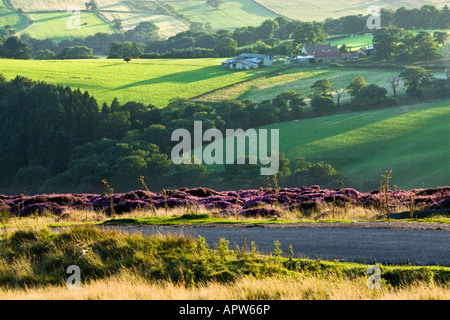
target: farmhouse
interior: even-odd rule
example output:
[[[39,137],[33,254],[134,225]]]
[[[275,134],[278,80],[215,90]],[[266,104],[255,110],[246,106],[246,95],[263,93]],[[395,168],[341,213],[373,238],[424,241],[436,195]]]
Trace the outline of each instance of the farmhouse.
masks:
[[[221,63],[223,68],[226,68],[238,70],[245,70],[256,69],[261,67],[274,65],[273,64],[274,61],[273,56],[262,54],[241,53],[237,58],[231,59],[226,60]]]
[[[323,52],[318,52],[314,53],[316,63],[326,63],[337,62],[337,63],[342,61],[341,56],[341,52],[337,51]]]
[[[365,50],[361,49],[358,49],[360,50],[347,52],[341,54],[341,59],[342,61],[353,60],[363,58],[367,57],[366,56],[366,54]]]
[[[319,45],[315,44],[313,45],[309,45],[303,46],[302,50],[302,54],[296,57],[291,59],[294,62],[302,64],[313,63],[339,63],[343,61],[361,59],[359,58],[364,58],[370,55],[375,55],[376,51],[373,46],[367,47],[362,47],[358,50],[347,52],[340,52],[337,46],[325,45]]]
[[[314,45],[306,45],[302,47],[302,54],[305,55],[313,55],[319,52],[339,52],[338,47],[336,46],[332,46],[328,44],[326,45],[316,44],[312,44]]]

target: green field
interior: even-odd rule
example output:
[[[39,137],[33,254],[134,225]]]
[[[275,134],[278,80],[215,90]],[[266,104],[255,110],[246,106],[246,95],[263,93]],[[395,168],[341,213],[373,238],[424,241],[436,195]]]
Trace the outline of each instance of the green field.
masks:
[[[19,30],[25,27],[27,23],[25,18],[21,15],[7,6],[6,5],[3,0],[1,0],[0,3],[0,27],[5,27],[3,26],[9,25],[15,30]]]
[[[373,45],[373,34],[371,33],[366,33],[368,34],[358,35],[353,35],[355,36],[349,35],[348,37],[336,39],[332,39],[337,36],[332,36],[329,41],[331,45],[340,47],[344,44],[352,50],[356,50],[362,47],[362,46],[366,46]]]
[[[24,31],[37,39],[41,39],[52,38],[58,41],[80,37],[84,37],[97,34],[95,33],[108,33],[110,34],[115,32],[113,28],[103,20],[95,13],[89,12],[81,12],[81,23],[80,28],[69,27],[68,22],[72,15],[71,13],[63,12],[51,12],[47,13],[35,13],[29,14],[33,20],[35,22]]]
[[[336,1],[321,0],[309,1],[287,0],[254,0],[260,3],[281,15],[283,15],[292,19],[306,21],[322,21],[328,18],[338,18],[347,15],[367,14],[367,8],[372,5],[376,5],[383,8],[388,8],[395,9],[404,6],[408,8],[418,8],[425,4],[425,2],[410,0],[383,0],[375,2],[368,0],[358,0]],[[426,4],[435,4],[439,9],[449,2],[446,0],[434,0],[432,1],[427,1]]]
[[[280,137],[280,153],[285,153],[287,159],[293,161],[299,157],[303,157],[312,162],[323,161],[330,164],[344,175],[348,180],[360,183],[370,182],[377,187],[382,175],[387,170],[393,170],[391,184],[403,189],[434,187],[448,185],[450,168],[450,154],[448,149],[450,133],[448,122],[450,118],[450,100],[432,103],[409,105],[369,111],[348,113],[273,124],[263,127],[263,129],[278,129]],[[218,169],[217,164],[210,167]]]
[[[330,36],[330,44],[334,46],[338,46],[339,47],[345,44],[352,50],[356,50],[362,47],[362,46],[366,46],[373,45],[373,33],[368,33],[361,35],[349,35],[344,38],[333,39],[341,36]],[[428,30],[409,30],[416,34],[421,31],[425,31],[430,33],[434,33],[436,31],[450,31],[450,30],[440,29],[430,29]]]
[[[164,1],[176,8],[178,12],[184,15],[193,21],[206,23],[209,22],[214,28],[221,29],[231,29],[244,26],[256,26],[261,24],[264,20],[276,18],[279,15],[251,0],[231,0],[227,1],[217,10],[206,5],[204,0],[169,0],[171,1]]]
[[[12,60],[0,59],[0,73],[9,79],[19,75],[53,84],[60,84],[76,89],[87,90],[101,103],[105,102],[110,103],[116,96],[120,102],[137,101],[161,107],[166,106],[170,99],[178,97],[190,98],[215,89],[248,79],[277,67],[275,67],[243,72],[224,70],[219,63],[224,59],[176,59],[134,60],[128,64],[122,60],[105,60],[107,59],[50,61],[22,60]]]
[[[448,122],[450,118],[450,100],[440,102],[404,106],[393,108],[323,117],[271,125],[266,128],[280,129],[280,152],[285,152],[288,159],[304,157],[311,161],[324,161],[331,164],[345,175],[349,180],[361,182],[366,181],[378,181],[386,170],[393,170],[392,177],[392,184],[404,189],[448,185],[450,168],[450,154],[448,149],[450,133]]]
[[[261,102],[265,100],[271,100],[285,90],[293,90],[301,94],[302,98],[307,98],[312,92],[311,87],[314,82],[321,79],[329,79],[332,85],[338,88],[344,88],[350,84],[356,76],[363,76],[368,84],[374,83],[387,89],[389,95],[392,95],[392,90],[387,80],[392,75],[397,74],[401,71],[393,69],[360,69],[362,68],[349,69],[345,68],[341,69],[332,68],[328,66],[321,66],[319,70],[315,67],[305,66],[297,66],[281,72],[281,75],[273,75],[266,77],[255,79],[251,81],[220,90],[204,96],[198,100],[216,102],[229,98],[242,99],[251,99],[257,102]],[[405,96],[403,82],[397,88],[398,97]],[[435,71],[434,74],[439,77],[445,77],[445,71],[443,66],[442,71]],[[350,100],[350,96],[346,93],[341,97],[341,102],[345,103]]]

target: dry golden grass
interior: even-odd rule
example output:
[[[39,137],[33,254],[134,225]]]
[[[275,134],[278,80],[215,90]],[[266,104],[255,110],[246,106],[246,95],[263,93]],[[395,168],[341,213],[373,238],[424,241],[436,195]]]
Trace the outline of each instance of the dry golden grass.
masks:
[[[234,283],[224,284],[214,282],[192,287],[187,287],[182,284],[176,284],[169,282],[151,283],[128,272],[112,278],[82,284],[80,289],[71,289],[61,286],[50,286],[43,288],[21,289],[0,289],[0,298],[7,300],[135,300],[313,300],[426,300],[431,299],[448,300],[450,296],[450,288],[422,283],[417,283],[411,286],[395,288],[383,287],[378,290],[372,290],[367,287],[365,278],[360,278],[353,280],[346,280],[335,278],[324,279],[308,275],[301,275],[295,278],[291,277],[275,277],[263,279],[257,279],[250,277],[244,277]]]
[[[289,210],[279,206],[264,205],[264,207],[270,209],[276,209],[280,214],[282,220],[286,220],[292,222],[302,222],[314,221],[319,222],[325,220],[348,220],[364,222],[376,220],[382,213],[379,209],[373,208],[366,208],[348,205],[347,208],[335,206],[331,203],[323,203],[313,212],[307,213],[296,210]],[[8,225],[8,232],[31,229],[43,229],[50,225],[65,225],[88,224],[99,223],[111,219],[104,211],[84,210],[69,210],[65,212],[60,216],[57,216],[52,213],[48,212],[42,215],[25,217],[14,217],[9,220]],[[116,215],[116,219],[127,218],[168,217],[179,217],[187,213],[207,214],[213,217],[233,221],[258,222],[268,219],[264,217],[247,217],[237,216],[233,214],[227,215],[223,215],[213,210],[209,210],[201,206],[188,208],[184,207],[170,208],[166,211],[164,208],[160,208],[155,211],[149,210],[136,210],[132,212]],[[409,210],[406,207],[403,211]],[[0,227],[0,230],[4,229]]]

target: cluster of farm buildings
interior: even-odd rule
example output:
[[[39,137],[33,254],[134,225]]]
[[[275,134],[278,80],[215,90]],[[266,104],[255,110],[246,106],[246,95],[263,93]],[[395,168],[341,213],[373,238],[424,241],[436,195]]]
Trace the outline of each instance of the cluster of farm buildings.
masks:
[[[376,51],[373,46],[364,46],[357,50],[348,52],[340,52],[337,46],[332,46],[329,44],[325,45],[307,45],[302,47],[301,55],[285,60],[285,64],[290,62],[302,64],[319,63],[339,63],[344,61],[353,60],[375,55]],[[274,57],[266,54],[261,54],[243,53],[233,59],[228,59],[222,62],[222,67],[237,70],[249,70],[272,65],[274,62]]]

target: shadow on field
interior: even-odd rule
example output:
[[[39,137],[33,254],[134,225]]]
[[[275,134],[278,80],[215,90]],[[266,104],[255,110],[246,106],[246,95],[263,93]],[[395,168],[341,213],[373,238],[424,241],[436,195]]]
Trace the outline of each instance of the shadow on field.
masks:
[[[219,66],[212,66],[199,69],[179,72],[145,80],[132,83],[118,87],[112,90],[120,90],[134,87],[138,86],[155,84],[159,83],[170,82],[189,83],[199,81],[208,80],[212,80],[213,78],[222,76],[228,74]]]

